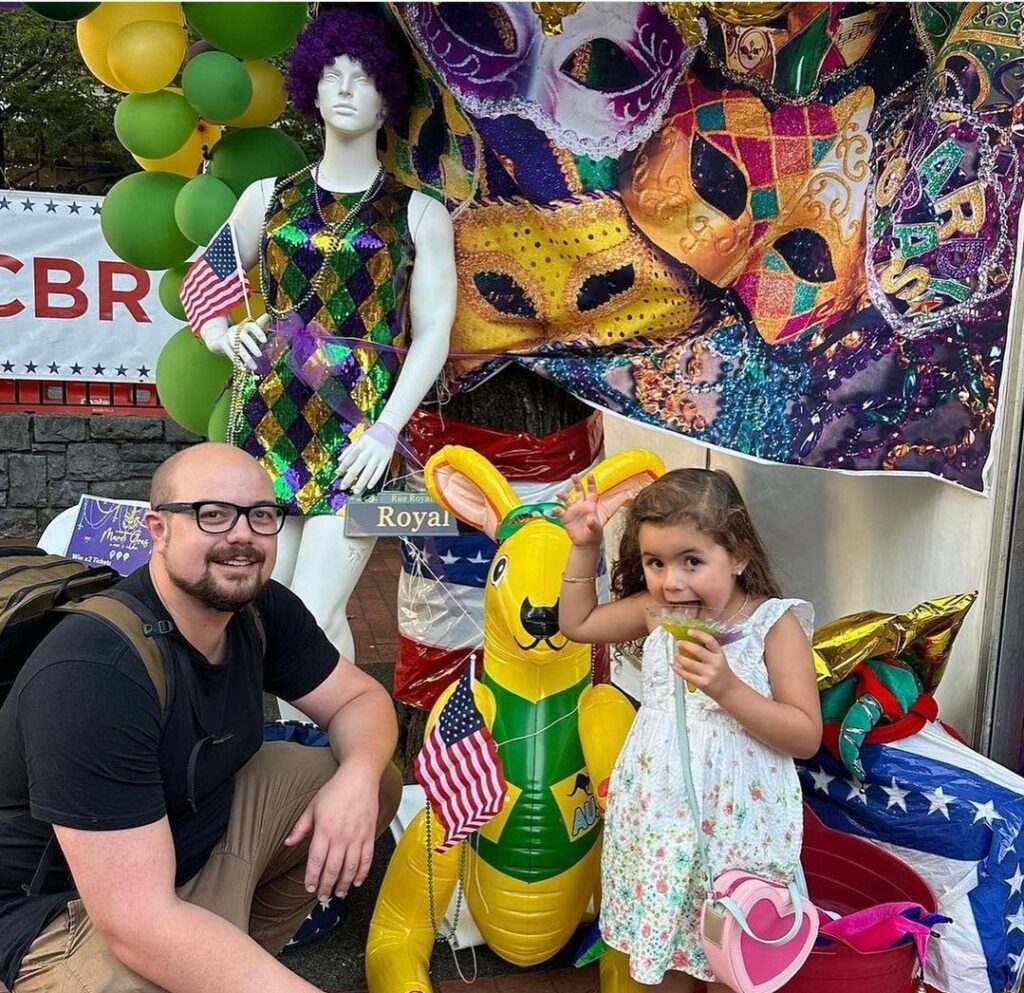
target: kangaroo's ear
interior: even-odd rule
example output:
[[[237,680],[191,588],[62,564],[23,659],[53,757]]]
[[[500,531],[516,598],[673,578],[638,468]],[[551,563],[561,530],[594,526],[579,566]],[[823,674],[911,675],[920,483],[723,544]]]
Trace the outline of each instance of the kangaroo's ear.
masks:
[[[511,486],[499,471],[488,460],[478,453],[462,446],[446,446],[431,457],[425,467],[425,483],[427,492],[434,500],[459,519],[476,527],[495,541],[498,527],[507,514],[521,503]]]
[[[603,526],[627,502],[633,498],[637,493],[664,473],[664,462],[650,450],[636,449],[621,452],[599,463],[592,472],[597,484],[599,521]]]

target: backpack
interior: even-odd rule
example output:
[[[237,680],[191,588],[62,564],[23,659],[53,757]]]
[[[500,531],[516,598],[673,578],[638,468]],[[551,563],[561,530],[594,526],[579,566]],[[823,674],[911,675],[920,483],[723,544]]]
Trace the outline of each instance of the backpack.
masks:
[[[155,687],[163,725],[168,715],[168,680],[180,672],[196,706],[190,683],[191,669],[187,662],[177,662],[185,649],[167,637],[175,629],[171,622],[157,618],[149,607],[132,594],[115,588],[123,577],[108,566],[90,567],[67,557],[50,554],[37,547],[0,547],[0,707],[5,701],[20,670],[44,637],[69,613],[83,613],[101,620],[136,650]],[[56,855],[55,834],[50,834],[31,882],[21,887],[28,897],[39,894],[46,873]],[[266,630],[256,605],[250,602],[244,609],[253,624],[261,652],[266,650]],[[13,816],[19,811],[0,812],[0,817]]]
[[[115,589],[122,577],[109,566],[90,567],[73,559],[48,553],[37,547],[0,547],[0,707],[4,703],[18,674],[33,651],[58,622],[69,613],[83,613],[101,620],[133,646],[142,661],[154,685],[162,714],[166,715],[168,675],[175,653],[166,636],[175,629],[170,622],[156,618],[148,606],[129,593]],[[266,631],[258,609],[251,603],[244,608],[254,625],[261,650],[266,649]]]

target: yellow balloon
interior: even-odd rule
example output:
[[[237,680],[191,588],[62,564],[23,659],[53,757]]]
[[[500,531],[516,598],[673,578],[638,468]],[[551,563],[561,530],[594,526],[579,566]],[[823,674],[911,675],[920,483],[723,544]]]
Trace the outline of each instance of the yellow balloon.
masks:
[[[266,311],[263,297],[259,292],[255,292],[248,302],[249,306],[248,312],[244,303],[229,311],[228,318],[231,324],[237,324],[249,318],[250,311],[252,319],[256,319],[262,316]],[[254,288],[259,284],[253,281],[254,273],[248,273],[250,283]]]
[[[199,174],[202,167],[204,146],[208,149],[212,148],[220,138],[222,130],[220,126],[201,121],[182,147],[171,155],[160,159],[148,159],[133,155],[136,161],[147,171],[171,172],[191,178]]]
[[[125,25],[113,38],[107,50],[108,66],[122,89],[132,92],[147,93],[161,89],[172,81],[181,67],[187,47],[187,35],[181,27],[170,22],[145,20]]]
[[[277,68],[268,62],[257,60],[244,60],[243,65],[250,77],[253,88],[253,95],[249,105],[242,114],[226,123],[236,127],[260,127],[273,123],[284,111],[287,101],[284,76]]]
[[[184,19],[180,3],[157,0],[157,2],[130,2],[124,3],[104,2],[88,15],[78,20],[76,30],[79,49],[87,68],[100,80],[112,88],[125,91],[111,70],[108,59],[108,49],[113,39],[125,26],[138,21],[156,21],[172,23],[183,27]]]

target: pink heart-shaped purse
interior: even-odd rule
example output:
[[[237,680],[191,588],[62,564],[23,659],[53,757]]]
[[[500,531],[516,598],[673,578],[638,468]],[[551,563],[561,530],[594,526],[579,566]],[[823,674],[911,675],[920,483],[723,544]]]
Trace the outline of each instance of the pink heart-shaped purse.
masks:
[[[720,874],[714,882],[714,899],[707,899],[702,907],[701,924],[704,949],[716,979],[739,993],[773,993],[791,979],[811,953],[818,933],[819,922],[817,910],[810,901],[801,896],[796,885],[786,887],[744,871],[729,870]]]

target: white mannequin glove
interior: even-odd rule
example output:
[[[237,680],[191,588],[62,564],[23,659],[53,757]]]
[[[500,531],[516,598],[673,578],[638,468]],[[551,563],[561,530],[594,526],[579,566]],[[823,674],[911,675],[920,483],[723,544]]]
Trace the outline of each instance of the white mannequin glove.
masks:
[[[234,342],[237,334],[238,340],[238,357],[245,367],[252,371],[256,369],[256,360],[262,355],[262,347],[267,341],[265,329],[270,320],[270,315],[265,314],[253,321],[246,320],[236,325],[229,325],[226,317],[215,318],[205,323],[199,335],[210,351],[225,355],[234,362]]]
[[[341,488],[359,494],[374,487],[390,464],[398,439],[398,432],[388,424],[379,420],[368,429],[341,454],[338,464]]]

